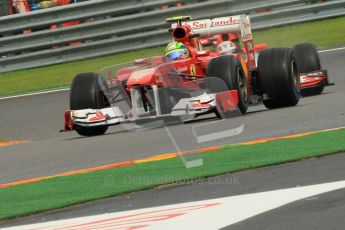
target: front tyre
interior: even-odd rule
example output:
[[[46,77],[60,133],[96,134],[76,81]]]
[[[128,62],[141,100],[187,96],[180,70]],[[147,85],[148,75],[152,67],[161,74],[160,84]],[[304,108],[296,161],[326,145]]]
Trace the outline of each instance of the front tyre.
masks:
[[[100,76],[95,73],[84,73],[76,75],[73,80],[70,91],[70,110],[93,109],[99,109],[107,107],[107,103],[103,93],[99,84]],[[91,136],[102,135],[107,131],[108,127],[106,126],[85,127],[81,126],[76,126],[75,129],[78,134],[84,136]]]
[[[209,62],[206,74],[206,76],[210,77],[214,77],[222,79],[229,90],[238,90],[238,96],[239,102],[238,106],[242,114],[246,113],[248,109],[249,103],[248,87],[248,83],[244,73],[243,69],[239,60],[232,56],[221,56],[214,58]]]

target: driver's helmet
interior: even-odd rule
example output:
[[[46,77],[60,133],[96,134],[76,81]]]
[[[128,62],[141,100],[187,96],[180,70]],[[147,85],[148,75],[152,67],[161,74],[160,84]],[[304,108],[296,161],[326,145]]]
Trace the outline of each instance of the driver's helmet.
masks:
[[[167,46],[165,50],[165,52],[164,56],[168,57],[169,59],[174,60],[179,59],[184,57],[187,58],[189,57],[189,52],[185,45],[184,44],[180,42],[176,42],[174,41],[175,42],[170,42]]]
[[[237,48],[237,46],[232,42],[229,41],[225,41],[221,43],[217,46],[217,51],[220,52],[221,55],[230,55],[236,52]]]

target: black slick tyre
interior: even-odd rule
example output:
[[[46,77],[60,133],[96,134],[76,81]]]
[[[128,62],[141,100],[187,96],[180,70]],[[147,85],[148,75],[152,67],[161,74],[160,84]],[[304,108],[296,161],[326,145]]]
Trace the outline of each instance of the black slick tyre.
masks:
[[[299,44],[294,47],[294,55],[296,59],[297,65],[298,68],[300,73],[307,73],[315,71],[321,70],[321,66],[319,56],[316,48],[313,44],[309,43],[301,43],[303,44]],[[324,88],[324,85],[318,85],[313,87],[307,88],[302,88],[301,91],[301,95],[304,97],[309,96],[318,95],[322,93]]]
[[[289,106],[294,106],[298,104],[300,97],[300,84],[299,73],[297,68],[297,64],[295,58],[291,49],[283,48],[275,48],[271,49],[268,49],[261,51],[258,60],[257,74],[258,76],[258,84],[262,90],[265,95],[263,102],[266,108],[272,109],[277,108]]]
[[[249,105],[248,84],[242,67],[240,61],[232,56],[220,56],[213,59],[209,62],[206,75],[209,77],[213,77],[221,79],[225,84],[228,90],[237,90],[238,92],[239,103],[238,106],[242,114],[246,113]]]
[[[83,73],[75,76],[72,83],[70,91],[70,110],[93,109],[99,109],[107,107],[107,104],[103,93],[101,90],[99,83],[99,75],[95,73]],[[107,126],[102,126],[88,127],[76,126],[75,129],[78,134],[84,136],[95,136],[104,134],[108,128]]]

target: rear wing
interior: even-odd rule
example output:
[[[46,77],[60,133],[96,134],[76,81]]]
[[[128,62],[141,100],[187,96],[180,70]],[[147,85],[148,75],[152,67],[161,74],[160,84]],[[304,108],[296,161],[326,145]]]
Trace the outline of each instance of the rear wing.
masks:
[[[192,29],[193,33],[200,35],[200,37],[211,37],[212,35],[229,33],[233,33],[240,34],[243,41],[251,40],[252,36],[250,20],[249,15],[238,15],[234,16],[230,16],[211,19],[207,19],[190,21],[183,21],[181,25],[188,25]],[[178,23],[172,23],[172,29],[177,27]]]
[[[198,37],[210,37],[214,35],[221,34],[227,34],[229,33],[240,34],[241,39],[243,42],[244,46],[247,56],[247,66],[250,71],[256,68],[255,55],[254,47],[253,42],[250,19],[249,15],[238,15],[234,16],[221,17],[212,19],[208,19],[189,21],[190,17],[186,16],[182,16],[173,18],[166,20],[169,22],[174,22],[171,27],[173,32],[173,36],[176,41],[176,36],[174,36],[174,31],[179,27],[189,27],[191,36],[195,35]]]

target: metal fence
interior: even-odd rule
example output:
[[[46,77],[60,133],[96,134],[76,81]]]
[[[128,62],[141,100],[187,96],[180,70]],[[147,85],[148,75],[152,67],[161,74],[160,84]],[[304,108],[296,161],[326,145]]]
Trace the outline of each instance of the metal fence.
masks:
[[[10,2],[7,0],[0,0],[0,16],[5,16],[9,14],[9,10],[10,6],[9,5]]]
[[[0,17],[0,72],[5,72],[74,61],[92,58],[123,52],[164,45],[171,39],[167,30],[169,26],[164,22],[167,17],[179,15],[192,15],[194,19],[207,18],[247,13],[251,15],[253,29],[262,29],[294,23],[327,18],[345,15],[345,0],[335,0],[322,3],[310,4],[314,1],[300,0],[211,0],[168,0],[164,1],[150,0],[93,0],[86,2],[38,11],[23,15],[16,15]],[[80,24],[69,27],[63,27],[53,30],[49,29],[53,24],[57,25],[77,20]],[[176,7],[176,3],[184,2],[184,6]],[[162,9],[162,5],[170,7]],[[22,33],[28,30],[32,31],[29,33]]]

